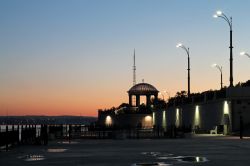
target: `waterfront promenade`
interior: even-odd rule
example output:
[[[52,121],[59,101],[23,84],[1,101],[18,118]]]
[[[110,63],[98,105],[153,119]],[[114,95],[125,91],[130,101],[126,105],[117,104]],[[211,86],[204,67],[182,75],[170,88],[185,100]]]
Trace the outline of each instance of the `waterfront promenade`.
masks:
[[[237,137],[227,137],[221,136],[215,137],[201,136],[203,137],[198,137],[182,139],[130,139],[118,140],[106,139],[102,140],[94,139],[86,139],[72,140],[70,143],[66,141],[50,141],[47,146],[43,145],[22,145],[14,148],[7,152],[4,151],[0,152],[0,165],[6,165],[10,166],[15,165],[23,166],[30,165],[43,166],[41,165],[76,166],[131,166],[137,163],[151,163],[155,164],[158,162],[168,164],[181,166],[184,165],[188,165],[221,166],[250,166],[250,139],[248,138],[241,140]],[[181,156],[205,157],[207,159],[202,162],[202,158],[190,162],[178,160],[182,157]]]

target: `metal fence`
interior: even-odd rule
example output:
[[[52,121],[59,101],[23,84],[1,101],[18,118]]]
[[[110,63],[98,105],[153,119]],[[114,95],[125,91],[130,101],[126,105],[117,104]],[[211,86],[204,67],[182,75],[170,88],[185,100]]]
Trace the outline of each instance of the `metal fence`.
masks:
[[[175,137],[176,133],[174,129],[171,129],[166,132],[161,128],[151,129],[131,128],[127,129],[109,128],[102,128],[87,126],[79,124],[79,125],[61,124],[63,125],[0,125],[0,146],[1,150],[5,150],[7,151],[11,148],[18,145],[47,145],[49,140],[54,140],[59,139],[69,141],[73,139],[130,139],[151,138],[158,138]]]

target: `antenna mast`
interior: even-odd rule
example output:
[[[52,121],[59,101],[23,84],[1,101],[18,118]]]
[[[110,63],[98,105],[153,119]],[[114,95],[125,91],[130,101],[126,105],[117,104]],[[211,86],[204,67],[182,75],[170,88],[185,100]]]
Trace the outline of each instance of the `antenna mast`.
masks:
[[[135,48],[134,50],[134,54],[133,58],[134,62],[133,67],[133,85],[136,85],[136,72],[135,59]]]

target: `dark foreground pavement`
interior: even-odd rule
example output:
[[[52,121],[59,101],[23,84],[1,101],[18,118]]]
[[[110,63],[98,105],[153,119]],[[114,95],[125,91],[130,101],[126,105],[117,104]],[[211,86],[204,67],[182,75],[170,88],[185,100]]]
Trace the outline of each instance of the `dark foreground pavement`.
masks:
[[[130,166],[135,163],[160,162],[164,162],[168,164],[181,166],[184,165],[190,166],[191,165],[218,166],[250,166],[250,139],[246,139],[240,140],[235,137],[194,137],[196,138],[180,139],[145,139],[133,140],[129,139],[121,140],[75,140],[71,143],[63,142],[55,142],[57,141],[49,142],[49,146],[22,146],[16,147],[7,152],[0,152],[0,166],[13,166],[11,165],[26,166],[32,165],[41,166],[41,165],[58,166]],[[198,162],[183,162],[179,161],[177,156],[196,156],[205,157],[210,161],[197,163]],[[166,155],[169,157],[160,159],[153,155],[159,153],[147,154],[143,154],[143,152],[161,152],[160,155]]]

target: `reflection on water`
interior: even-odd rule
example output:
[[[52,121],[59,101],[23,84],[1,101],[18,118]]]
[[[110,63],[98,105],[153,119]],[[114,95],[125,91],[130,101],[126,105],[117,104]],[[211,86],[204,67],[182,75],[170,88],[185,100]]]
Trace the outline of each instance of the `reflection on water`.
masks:
[[[158,160],[164,160],[164,162],[165,166],[167,162],[168,164],[172,163],[178,163],[182,162],[193,163],[200,163],[209,161],[206,157],[194,156],[177,156],[170,153],[160,152],[143,152],[140,154],[153,157],[157,159]],[[140,163],[138,164],[145,165],[156,165],[158,164],[159,166],[159,163],[155,162],[151,162],[153,163]]]
[[[143,152],[140,154],[145,155],[152,156],[156,156],[162,153],[158,152]]]
[[[58,142],[58,144],[78,144],[80,142],[72,141],[62,141]]]
[[[28,154],[30,155],[21,156],[17,158],[22,159],[25,161],[38,161],[45,160],[45,157],[43,155],[35,154]]]
[[[208,160],[208,159],[204,157],[194,156],[179,156],[175,158],[177,159],[177,160],[181,162],[191,162],[196,163],[207,162]]]
[[[163,162],[150,162],[146,163],[136,163],[131,166],[169,166],[173,164],[167,164]]]
[[[143,152],[140,154],[149,156],[158,157],[158,158],[161,157],[169,157],[174,155],[170,153],[160,152]]]
[[[67,151],[69,149],[63,149],[57,148],[51,149],[53,148],[49,149],[48,148],[47,152],[54,153],[59,153]]]

